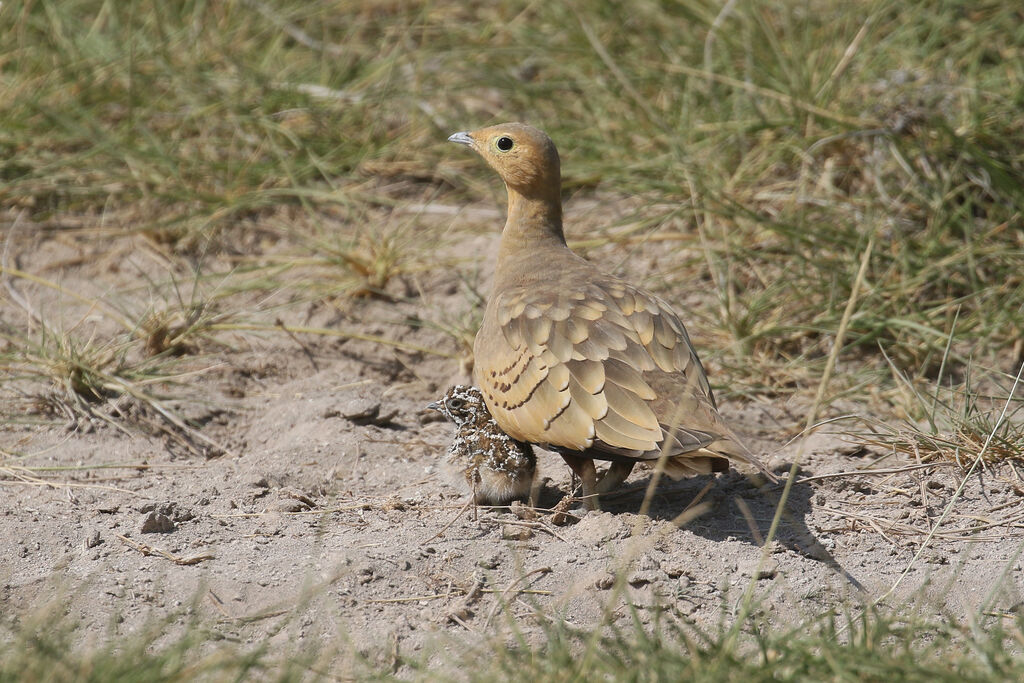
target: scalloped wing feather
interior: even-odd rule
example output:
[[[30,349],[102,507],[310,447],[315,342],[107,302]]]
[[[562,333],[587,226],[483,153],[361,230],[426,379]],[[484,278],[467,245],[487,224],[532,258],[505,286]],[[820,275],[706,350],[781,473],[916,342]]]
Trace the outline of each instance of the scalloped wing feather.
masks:
[[[611,277],[604,282],[590,282],[582,289],[554,294],[521,287],[495,296],[476,343],[476,380],[495,419],[511,437],[524,441],[586,452],[592,457],[627,457],[646,460],[657,458],[667,439],[672,460],[706,448],[723,451],[723,455],[747,461],[745,449],[731,435],[717,416],[707,379],[679,317],[662,301]],[[669,398],[652,381],[685,388],[678,397]],[[681,406],[680,426],[670,437],[672,414]]]

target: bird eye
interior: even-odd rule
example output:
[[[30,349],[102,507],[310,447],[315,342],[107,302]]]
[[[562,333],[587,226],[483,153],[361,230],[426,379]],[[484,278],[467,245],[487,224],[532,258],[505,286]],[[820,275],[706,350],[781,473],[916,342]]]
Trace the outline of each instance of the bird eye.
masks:
[[[510,137],[504,136],[497,140],[496,145],[499,150],[506,152],[512,149],[514,145],[513,141]]]
[[[452,409],[459,409],[463,407],[464,401],[458,398],[453,398],[448,401],[448,407]]]

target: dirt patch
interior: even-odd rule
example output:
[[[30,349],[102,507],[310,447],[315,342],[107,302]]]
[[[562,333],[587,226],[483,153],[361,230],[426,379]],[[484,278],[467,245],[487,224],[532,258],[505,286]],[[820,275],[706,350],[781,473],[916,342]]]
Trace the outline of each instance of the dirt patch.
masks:
[[[1010,472],[986,472],[963,482],[960,468],[947,463],[929,467],[858,445],[840,433],[820,433],[782,446],[800,429],[803,405],[728,402],[722,412],[775,471],[784,472],[800,449],[806,453],[776,539],[762,563],[762,539],[768,532],[782,487],[757,487],[741,473],[660,484],[648,516],[637,516],[650,473],[638,470],[600,512],[573,511],[574,522],[558,526],[544,509],[463,510],[468,493],[443,463],[453,428],[424,407],[453,382],[467,379],[459,344],[430,320],[472,319],[474,307],[465,283],[487,283],[487,258],[458,270],[429,270],[404,279],[393,298],[340,303],[327,298],[262,311],[265,323],[340,329],[402,342],[396,347],[359,339],[283,333],[220,332],[162,400],[213,443],[187,443],[154,426],[166,423],[137,400],[96,401],[94,415],[37,417],[38,402],[50,390],[42,380],[11,378],[4,391],[14,419],[0,430],[5,469],[0,470],[0,598],[14,620],[66,591],[71,617],[81,622],[88,639],[131,633],[155,618],[170,617],[167,633],[196,615],[217,636],[248,642],[335,639],[386,664],[396,655],[483,637],[514,622],[530,638],[554,615],[583,628],[611,615],[628,623],[634,604],[645,622],[666,608],[710,630],[733,617],[742,589],[755,580],[763,619],[779,626],[816,615],[848,601],[863,602],[882,596],[907,572],[889,601],[917,598],[955,616],[1018,606],[1024,584],[1017,555],[1024,514],[1024,491]],[[66,290],[98,298],[105,292],[146,291],[148,268],[115,267],[86,240],[59,235],[39,238],[20,268],[58,278]],[[109,317],[90,314],[86,304],[18,283],[38,312],[102,332],[112,326]],[[570,491],[569,471],[555,455],[540,451],[540,508],[551,508]],[[7,326],[33,326],[22,307],[9,298],[0,301],[0,315]],[[960,497],[916,562],[912,561],[960,485]],[[473,254],[494,254],[496,233],[471,237]],[[114,245],[138,264],[152,252],[127,239]],[[870,466],[884,470],[874,474],[845,474]],[[449,358],[414,349],[443,350]]]

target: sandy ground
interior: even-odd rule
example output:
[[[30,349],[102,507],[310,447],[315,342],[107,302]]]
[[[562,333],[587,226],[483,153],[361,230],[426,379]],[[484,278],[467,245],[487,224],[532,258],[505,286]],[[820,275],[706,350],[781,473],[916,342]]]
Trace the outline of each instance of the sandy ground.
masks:
[[[950,617],[1019,606],[1024,585],[1018,556],[1024,513],[1024,492],[1010,471],[987,472],[962,482],[960,469],[947,465],[916,469],[914,463],[824,432],[796,441],[807,407],[794,401],[727,402],[722,411],[775,472],[785,472],[800,450],[805,453],[779,533],[762,564],[761,538],[767,533],[782,487],[757,487],[741,473],[662,483],[648,516],[638,516],[649,473],[638,470],[601,512],[577,512],[578,521],[556,526],[549,513],[520,508],[460,512],[469,494],[446,469],[443,456],[454,429],[423,407],[464,375],[456,360],[363,341],[298,335],[223,332],[195,360],[196,373],[160,395],[222,449],[191,450],[160,428],[161,417],[129,400],[97,406],[94,419],[29,419],[46,383],[9,380],[2,396],[15,420],[0,427],[0,449],[21,456],[18,465],[71,468],[27,473],[0,469],[0,598],[5,620],[16,621],[58,598],[94,641],[130,633],[163,618],[169,638],[180,625],[197,618],[215,639],[338,647],[390,668],[404,655],[442,658],[445,651],[516,626],[536,638],[546,618],[586,627],[606,618],[630,622],[630,602],[647,623],[662,609],[711,631],[731,622],[743,590],[755,580],[761,618],[769,625],[793,624],[841,605],[878,599],[910,568],[888,602],[911,600]],[[441,312],[464,314],[471,305],[454,270],[440,268],[397,283],[403,300],[320,301],[262,312],[264,321],[357,331],[458,354],[453,338],[428,325],[400,324]],[[147,262],[143,238],[97,238],[57,232],[18,237],[19,266],[88,296],[147,296],[142,270],[126,264]],[[79,320],[78,334],[91,323],[76,303],[22,281],[17,287],[52,319]],[[557,456],[541,451],[541,509],[555,505],[570,489],[569,471]],[[28,316],[5,294],[0,300],[0,321],[27,330]],[[961,482],[963,494],[915,564],[912,560]],[[478,233],[469,250],[493,255],[498,234]],[[117,410],[129,415],[115,426],[100,417]],[[486,258],[477,269],[484,292],[488,287]],[[871,465],[888,473],[842,475]],[[116,269],[106,253],[128,254]],[[850,402],[835,412],[867,410]]]

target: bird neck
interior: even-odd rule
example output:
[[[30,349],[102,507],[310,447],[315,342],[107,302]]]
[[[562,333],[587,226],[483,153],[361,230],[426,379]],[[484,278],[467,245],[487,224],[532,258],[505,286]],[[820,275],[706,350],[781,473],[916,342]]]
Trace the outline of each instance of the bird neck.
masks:
[[[504,264],[510,265],[525,256],[532,258],[545,251],[567,248],[562,227],[562,208],[559,194],[556,189],[551,196],[525,196],[511,187],[508,190],[508,217],[502,234],[498,260],[499,268]]]

